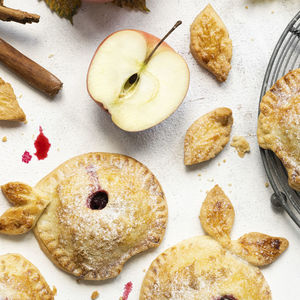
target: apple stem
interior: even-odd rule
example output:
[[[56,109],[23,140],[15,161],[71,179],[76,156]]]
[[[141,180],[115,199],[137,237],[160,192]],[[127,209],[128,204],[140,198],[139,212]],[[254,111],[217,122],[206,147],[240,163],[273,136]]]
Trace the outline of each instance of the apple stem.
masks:
[[[182,24],[182,21],[178,20],[180,21],[177,21],[176,23],[169,31],[160,41],[151,52],[146,59],[145,58],[144,64],[147,64],[148,63],[155,52],[159,47],[166,39],[176,28]]]
[[[140,71],[139,73],[135,73],[130,76],[127,80],[124,85],[121,94],[120,92],[120,97],[126,96],[124,95],[137,84],[140,78]],[[179,20],[159,42],[147,57],[144,62],[144,66],[145,65],[148,63],[155,52],[159,47],[166,39],[176,28],[182,24],[182,21]]]

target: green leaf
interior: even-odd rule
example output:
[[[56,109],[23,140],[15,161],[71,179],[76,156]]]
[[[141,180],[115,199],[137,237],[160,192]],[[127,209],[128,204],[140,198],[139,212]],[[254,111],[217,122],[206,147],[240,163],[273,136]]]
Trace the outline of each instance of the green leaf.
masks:
[[[81,5],[81,0],[44,0],[50,9],[58,14],[60,17],[65,18],[71,21],[72,24],[72,19],[75,14],[76,14],[78,9]]]
[[[121,7],[127,7],[140,10],[143,11],[148,12],[149,10],[146,6],[146,0],[114,0],[113,3]]]

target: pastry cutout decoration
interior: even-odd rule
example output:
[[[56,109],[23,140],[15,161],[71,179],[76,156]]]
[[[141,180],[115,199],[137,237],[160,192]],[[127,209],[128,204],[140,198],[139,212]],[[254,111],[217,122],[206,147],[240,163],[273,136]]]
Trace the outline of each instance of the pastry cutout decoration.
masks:
[[[34,265],[21,255],[17,254],[7,254],[3,255],[0,255],[0,299],[30,300],[34,299],[53,300],[55,295],[55,291],[50,289],[47,283],[39,271]]]
[[[208,194],[202,205],[200,215],[200,221],[204,229],[209,235],[217,240],[220,244],[231,252],[241,257],[253,265],[260,266],[268,265],[278,258],[278,257],[288,246],[288,241],[284,238],[269,236],[265,234],[254,232],[249,233],[242,236],[236,241],[231,241],[229,236],[234,220],[234,209],[229,199],[217,184]]]
[[[260,105],[260,113],[258,123],[257,135],[259,144],[261,148],[272,150],[281,161],[286,169],[288,174],[288,180],[290,187],[300,192],[300,105],[300,68],[290,72],[278,80],[266,93],[262,99]]]
[[[0,120],[16,121],[20,121],[23,122],[27,119],[23,111],[19,105],[11,85],[0,78]]]
[[[230,234],[234,219],[234,210],[232,204],[220,187],[216,185],[207,195],[200,212],[200,220],[204,229],[211,236],[198,236],[185,240],[166,250],[153,261],[145,276],[140,293],[139,300],[163,300],[172,299],[189,300],[193,299],[208,300],[268,300],[272,299],[270,289],[260,269],[247,262],[257,265],[264,265],[272,262],[288,247],[288,241],[283,238],[272,237],[264,234],[256,233],[246,234],[236,241],[231,241]],[[239,255],[242,259],[235,255]]]
[[[226,243],[230,242],[230,235],[231,231],[234,221],[235,214],[234,209],[229,199],[217,184],[213,189],[209,191],[205,200],[201,208],[200,214],[200,218],[203,229],[212,237],[218,241],[223,245],[226,245]]]
[[[115,277],[120,273],[125,262],[134,255],[153,247],[158,247],[164,235],[167,221],[167,205],[163,191],[158,181],[148,168],[132,158],[118,154],[102,153],[88,153],[71,159],[61,165],[44,178],[33,188],[21,183],[9,183],[1,187],[4,194],[15,207],[11,208],[0,217],[0,233],[11,234],[20,234],[28,231],[32,228],[41,248],[57,267],[82,279],[91,280],[103,280]]]
[[[0,233],[10,235],[16,235],[25,233],[32,229],[35,225],[38,219],[43,212],[49,201],[46,197],[44,197],[35,189],[25,184],[18,182],[12,182],[7,184],[6,184],[1,187],[3,193],[11,204],[13,204],[13,207],[7,210],[0,218]]]
[[[218,81],[222,82],[226,80],[231,68],[230,64],[232,56],[232,43],[225,25],[221,19],[209,3],[205,8],[195,19],[190,28],[190,49],[196,61],[214,75]]]
[[[206,161],[214,157],[223,150],[230,138],[231,129],[233,124],[232,111],[228,108],[222,107],[214,110],[204,115],[195,121],[189,128],[186,133],[184,144],[184,165],[191,165]]]

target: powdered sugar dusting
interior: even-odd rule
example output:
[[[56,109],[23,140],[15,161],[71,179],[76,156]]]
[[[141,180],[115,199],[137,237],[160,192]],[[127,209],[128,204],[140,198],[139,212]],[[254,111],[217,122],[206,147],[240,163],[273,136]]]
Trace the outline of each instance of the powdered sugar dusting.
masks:
[[[54,191],[45,191],[51,181],[51,177],[44,180],[41,189],[56,198],[51,203],[46,214],[42,215],[37,225],[39,232],[44,232],[50,226],[49,233],[67,255],[85,274],[91,272],[94,276],[109,277],[112,270],[116,269],[120,263],[135,254],[137,248],[147,249],[149,241],[157,243],[161,240],[157,232],[163,233],[166,221],[162,211],[165,204],[162,191],[158,183],[153,176],[145,167],[131,159],[112,155],[90,154],[89,160],[83,163],[80,161],[73,167],[74,162],[68,162],[68,175],[58,180],[58,185],[53,186]],[[108,203],[102,210],[90,209],[86,204],[88,198],[96,191],[100,189],[108,193]],[[55,174],[60,173],[58,168]],[[55,233],[52,227],[56,228]]]

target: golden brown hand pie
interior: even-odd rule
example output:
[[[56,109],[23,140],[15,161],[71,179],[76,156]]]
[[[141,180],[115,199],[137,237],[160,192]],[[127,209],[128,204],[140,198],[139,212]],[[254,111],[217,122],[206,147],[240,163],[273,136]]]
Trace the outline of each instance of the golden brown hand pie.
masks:
[[[197,300],[271,300],[271,291],[261,272],[257,267],[250,265],[247,261],[260,265],[270,264],[289,246],[287,240],[283,238],[277,238],[258,233],[251,233],[243,236],[237,241],[231,241],[230,234],[234,219],[234,210],[232,204],[220,187],[216,185],[208,194],[201,208],[200,219],[204,229],[210,236],[200,236],[187,239],[168,249],[158,256],[152,263],[144,278],[140,294],[140,300],[162,300],[166,299]],[[236,254],[246,260],[239,259]]]
[[[8,254],[0,256],[0,299],[9,300],[54,300],[54,292],[52,292],[47,283],[37,268],[30,262],[22,256],[18,254]]]
[[[293,189],[300,191],[300,69],[297,69],[290,72],[276,82],[264,96],[260,104],[260,113],[258,121],[258,126],[257,133],[259,145],[263,148],[272,150],[282,162],[288,172],[289,184]]]
[[[0,78],[0,120],[21,121],[25,121],[26,117],[23,111],[19,105],[13,90],[10,84],[5,82]]]
[[[100,153],[89,153],[74,158],[64,163],[44,178],[33,188],[20,188],[20,183],[12,183],[2,186],[3,192],[16,207],[11,208],[0,217],[0,232],[8,234],[23,233],[34,226],[34,233],[42,249],[57,266],[66,271],[83,279],[92,280],[102,280],[118,276],[125,262],[134,255],[150,248],[159,246],[165,231],[167,220],[167,206],[164,194],[159,183],[153,174],[143,165],[132,158],[118,154]]]
[[[206,161],[214,157],[220,152],[222,151],[225,146],[228,142],[230,137],[231,128],[233,123],[232,112],[229,108],[221,107],[223,108],[218,108],[204,115],[195,121],[190,127],[187,131],[185,138],[184,145],[184,165],[191,165],[205,161]]]
[[[217,80],[222,82],[226,80],[231,67],[230,63],[232,56],[232,43],[227,30],[223,22],[210,4],[208,4],[205,8],[195,19],[191,26],[190,31],[191,37],[190,46],[191,52],[198,63],[216,76]]]

